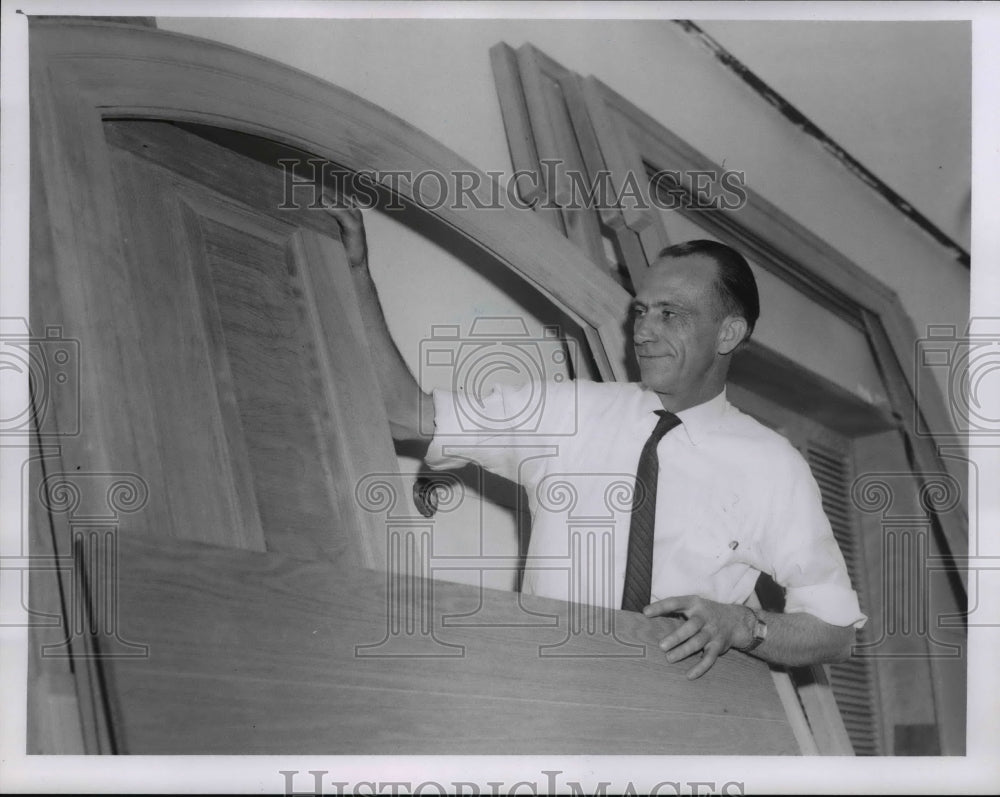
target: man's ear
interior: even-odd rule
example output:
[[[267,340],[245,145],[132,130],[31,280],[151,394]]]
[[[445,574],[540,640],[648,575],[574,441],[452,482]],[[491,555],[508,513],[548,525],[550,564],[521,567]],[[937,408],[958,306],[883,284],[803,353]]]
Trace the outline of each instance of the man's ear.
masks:
[[[725,318],[720,326],[717,341],[717,350],[719,354],[727,355],[733,352],[746,336],[748,325],[746,319],[741,316],[732,315]]]

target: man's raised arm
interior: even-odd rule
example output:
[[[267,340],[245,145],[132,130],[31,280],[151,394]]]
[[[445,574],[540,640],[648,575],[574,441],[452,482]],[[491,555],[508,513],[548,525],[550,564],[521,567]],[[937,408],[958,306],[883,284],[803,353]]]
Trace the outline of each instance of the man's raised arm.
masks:
[[[388,415],[392,437],[397,440],[430,440],[429,430],[433,429],[433,406],[429,396],[422,394],[419,385],[404,361],[390,334],[368,266],[366,234],[361,211],[348,206],[345,200],[328,191],[323,194],[325,210],[337,223],[340,229],[342,243],[345,248],[368,337],[372,360]]]

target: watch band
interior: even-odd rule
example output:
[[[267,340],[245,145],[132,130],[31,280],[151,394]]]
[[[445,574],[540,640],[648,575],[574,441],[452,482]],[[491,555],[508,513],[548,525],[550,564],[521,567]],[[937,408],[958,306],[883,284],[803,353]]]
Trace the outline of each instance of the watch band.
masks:
[[[767,636],[767,625],[752,607],[744,606],[750,611],[754,618],[753,639],[747,646],[737,648],[737,650],[748,653],[756,649],[760,644],[764,642]]]

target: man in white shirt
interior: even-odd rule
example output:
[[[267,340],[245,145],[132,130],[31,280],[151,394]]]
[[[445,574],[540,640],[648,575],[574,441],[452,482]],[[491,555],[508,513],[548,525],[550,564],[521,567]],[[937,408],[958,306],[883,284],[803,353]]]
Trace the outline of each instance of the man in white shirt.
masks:
[[[745,259],[729,247],[706,240],[666,248],[641,281],[632,306],[634,345],[643,383],[544,383],[546,421],[530,440],[499,423],[472,435],[460,416],[467,397],[435,390],[433,400],[418,401],[420,390],[389,335],[368,269],[362,214],[328,198],[328,211],[339,225],[372,341],[373,356],[395,439],[428,439],[420,430],[434,429],[426,460],[433,467],[460,466],[470,460],[526,486],[533,520],[523,589],[532,593],[617,608],[634,584],[629,540],[633,506],[621,494],[644,489],[634,478],[644,447],[655,450],[655,536],[651,541],[652,573],[642,591],[645,616],[679,615],[687,620],[660,643],[671,662],[702,654],[687,676],[697,679],[733,646],[776,664],[796,665],[847,659],[856,628],[865,623],[807,463],[785,439],[735,409],[725,399],[725,381],[732,353],[750,336],[759,313],[756,285]],[[573,544],[572,516],[606,517],[606,550],[597,562],[596,588],[581,591],[565,568],[544,566],[547,561],[564,561]],[[497,389],[488,397],[476,397],[478,414],[491,418],[513,417],[537,384]],[[787,590],[785,612],[758,612],[744,605],[762,571]],[[657,410],[677,426],[645,446],[658,422]]]

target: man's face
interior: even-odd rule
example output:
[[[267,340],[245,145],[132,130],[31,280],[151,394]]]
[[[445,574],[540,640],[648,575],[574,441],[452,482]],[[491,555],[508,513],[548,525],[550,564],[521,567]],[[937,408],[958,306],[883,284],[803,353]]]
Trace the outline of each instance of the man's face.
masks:
[[[697,403],[712,397],[721,389],[725,376],[725,367],[719,356],[721,321],[714,285],[718,266],[704,254],[659,260],[641,279],[632,307],[634,347],[644,386],[658,393],[676,397],[689,406],[688,399]]]

